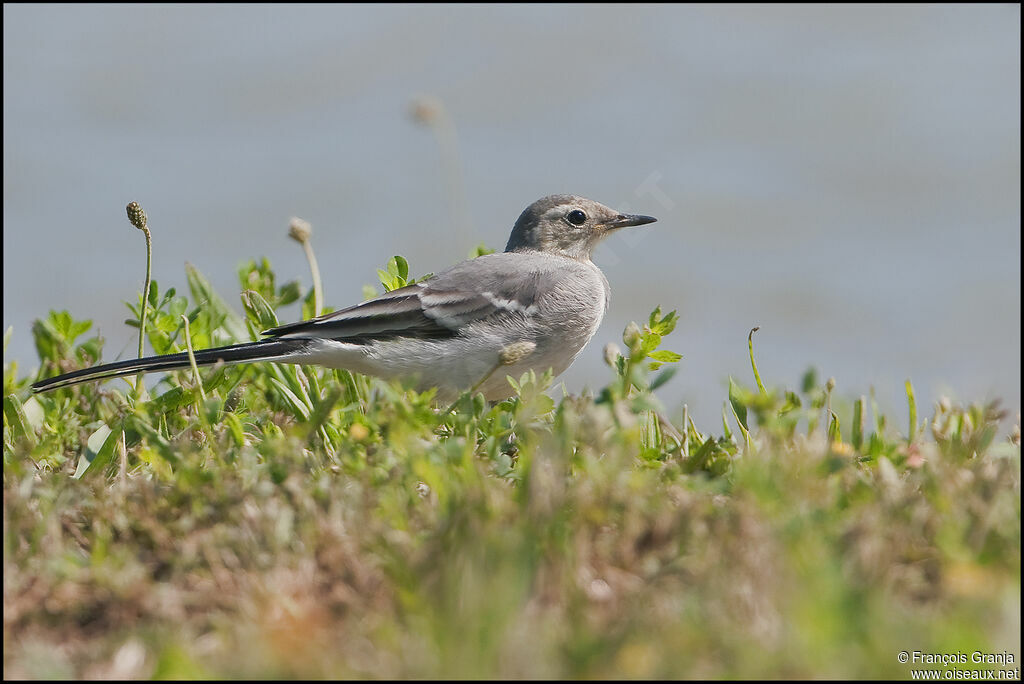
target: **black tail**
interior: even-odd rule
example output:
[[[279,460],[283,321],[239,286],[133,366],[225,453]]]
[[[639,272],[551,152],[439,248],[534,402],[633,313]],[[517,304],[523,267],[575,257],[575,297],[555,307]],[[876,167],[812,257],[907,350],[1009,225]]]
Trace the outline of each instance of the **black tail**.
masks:
[[[189,355],[185,352],[173,354],[126,360],[74,371],[34,383],[31,387],[33,392],[44,392],[85,382],[111,378],[151,371],[168,371],[190,367]],[[223,347],[194,351],[196,365],[211,365],[221,361],[228,363],[263,360],[268,361],[279,360],[299,352],[310,343],[308,339],[271,339],[261,341],[231,345]]]

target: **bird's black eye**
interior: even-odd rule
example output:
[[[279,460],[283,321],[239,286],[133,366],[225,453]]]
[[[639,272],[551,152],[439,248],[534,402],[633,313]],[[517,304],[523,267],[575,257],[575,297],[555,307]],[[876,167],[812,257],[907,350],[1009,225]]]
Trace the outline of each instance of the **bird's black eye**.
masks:
[[[566,218],[572,225],[579,226],[583,225],[586,222],[587,218],[586,214],[580,210],[574,210],[569,212]]]

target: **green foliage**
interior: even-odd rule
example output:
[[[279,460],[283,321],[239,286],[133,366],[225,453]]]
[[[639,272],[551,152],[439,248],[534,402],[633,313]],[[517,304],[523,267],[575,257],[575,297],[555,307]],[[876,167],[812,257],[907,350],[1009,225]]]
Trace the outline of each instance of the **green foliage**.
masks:
[[[96,336],[76,346],[74,341],[92,327],[92,321],[75,321],[67,311],[56,312],[51,310],[45,319],[39,319],[34,322],[32,330],[38,355],[43,364],[51,363],[51,368],[59,362],[70,357],[78,363],[87,364],[95,363],[98,359],[102,344],[102,340]]]
[[[107,425],[103,425],[89,437],[73,477],[77,480],[90,471],[97,472],[101,471],[112,462],[115,448],[121,436],[121,432],[114,432]]]
[[[32,397],[13,362],[4,366],[5,674],[12,676],[226,678],[754,678],[907,677],[898,650],[1019,652],[1019,602],[1020,544],[1020,436],[999,440],[999,407],[940,402],[922,430],[909,383],[910,432],[896,435],[871,396],[846,405],[810,370],[795,389],[762,384],[749,336],[753,387],[730,377],[720,436],[668,419],[654,392],[673,378],[682,356],[661,348],[678,318],[659,309],[622,333],[626,352],[608,345],[609,378],[595,399],[551,391],[551,373],[508,378],[514,396],[492,405],[468,391],[445,411],[430,392],[320,367],[262,364],[203,369],[200,389],[189,370],[165,375],[144,400],[122,383],[86,384]],[[250,338],[277,323],[276,309],[303,297],[297,282],[278,287],[267,260],[239,269],[244,318],[232,311],[197,270],[187,267],[191,299],[153,283],[147,295],[150,343],[159,354],[185,350],[184,313],[195,349]],[[53,311],[33,328],[43,376],[92,364],[99,358],[100,339],[80,341],[91,324]],[[395,256],[379,274],[387,290],[411,283],[407,261]],[[128,307],[138,324],[142,299]]]
[[[386,265],[386,270],[378,269],[377,271],[380,281],[386,293],[415,283],[429,278],[433,274],[428,274],[418,279],[410,279],[408,262],[404,257],[396,255],[389,260]]]
[[[251,260],[241,265],[238,272],[240,286],[242,291],[254,291],[267,301],[272,310],[292,303],[301,297],[301,286],[297,280],[290,281],[275,290],[275,275],[271,268],[269,261],[264,257],[258,262]]]
[[[386,292],[401,288],[409,284],[407,279],[409,272],[408,264],[407,260],[403,257],[397,255],[389,259],[385,270],[378,269],[378,274],[381,283],[384,287]]]
[[[170,288],[160,297],[158,282],[151,281],[148,300],[149,311],[146,334],[155,355],[170,353],[182,327],[181,316],[187,313],[188,303],[186,297],[178,296],[174,288]],[[142,301],[140,296],[138,305],[125,304],[134,316],[124,322],[131,327],[138,328],[141,324]],[[196,307],[186,314],[192,324],[201,311]]]

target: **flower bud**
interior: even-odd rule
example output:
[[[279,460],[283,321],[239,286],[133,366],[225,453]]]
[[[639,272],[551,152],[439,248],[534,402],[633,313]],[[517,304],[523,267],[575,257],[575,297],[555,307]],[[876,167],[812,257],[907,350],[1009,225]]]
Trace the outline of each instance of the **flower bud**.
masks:
[[[638,325],[634,322],[630,322],[626,327],[623,333],[623,342],[632,349],[635,346],[639,343],[641,336],[641,331]]]
[[[420,123],[430,123],[440,118],[443,106],[440,100],[436,97],[428,95],[423,95],[414,99],[411,110],[411,115],[414,120]]]
[[[610,367],[615,368],[619,357],[621,356],[621,349],[614,343],[609,343],[604,347],[603,354],[605,363]]]
[[[140,205],[136,202],[132,202],[127,205],[126,209],[128,218],[131,224],[140,230],[144,230],[147,224],[147,217]]]
[[[501,364],[508,366],[513,365],[530,355],[536,349],[536,343],[529,341],[520,341],[505,346],[501,351],[499,356]]]
[[[312,231],[310,223],[298,217],[294,217],[290,220],[289,229],[289,237],[300,243],[305,243],[310,239]]]

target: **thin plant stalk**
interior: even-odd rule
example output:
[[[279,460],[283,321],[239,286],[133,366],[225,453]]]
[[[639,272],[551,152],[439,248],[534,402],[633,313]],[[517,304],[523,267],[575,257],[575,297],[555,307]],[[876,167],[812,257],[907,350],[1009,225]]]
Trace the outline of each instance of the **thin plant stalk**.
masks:
[[[148,227],[144,227],[147,247],[147,260],[145,282],[143,291],[144,295],[141,316],[138,352],[138,357],[142,358],[144,354],[144,342],[148,318],[149,298],[149,292],[151,287],[152,245],[151,234]]]
[[[514,365],[534,352],[536,348],[535,342],[523,341],[507,345],[500,351],[498,362],[468,390],[470,396],[474,395],[481,386],[501,367]],[[457,399],[445,410],[444,415],[450,414],[458,403],[459,399]]]
[[[147,252],[146,273],[142,297],[138,349],[138,358],[142,358],[144,354],[144,343],[146,332],[148,313],[148,303],[151,284],[152,256],[152,239],[145,212],[137,202],[130,202],[126,208],[129,220],[134,226],[144,232],[146,239]],[[143,373],[139,372],[136,377],[136,394],[140,396],[143,390]]]
[[[317,261],[311,243],[311,224],[299,218],[292,218],[289,229],[289,236],[301,244],[310,267],[314,293],[314,306],[313,317],[319,316],[323,308],[323,295],[321,278]]]
[[[200,395],[205,405],[206,397],[201,378],[195,358],[190,335],[189,322],[187,316],[182,314],[182,318],[184,323],[186,347],[195,381],[199,389]]]
[[[121,439],[118,445],[119,449],[120,462],[119,465],[119,486],[121,491],[123,492],[127,485],[127,457],[126,438],[125,431],[122,429]]]
[[[756,383],[759,389],[760,394],[763,396],[767,394],[766,388],[763,384],[754,358],[752,340],[753,333],[760,329],[759,326],[752,328],[748,335],[748,346],[751,364]]]
[[[322,282],[316,258],[310,242],[307,240],[302,246],[310,266],[314,292],[314,316],[319,316],[323,310]]]
[[[908,443],[913,443],[916,437],[917,425],[917,412],[916,401],[914,391],[911,381],[908,378],[905,382],[905,389],[908,402],[909,412],[909,422]]]
[[[689,459],[689,449],[688,445],[689,441],[689,420],[688,405],[684,403],[683,408],[682,420],[683,436],[680,453],[683,460]]]
[[[430,127],[434,134],[440,150],[451,210],[456,227],[456,235],[460,237],[472,237],[472,224],[469,214],[457,132],[454,122],[441,100],[434,96],[420,96],[413,102],[412,113],[413,119]]]

